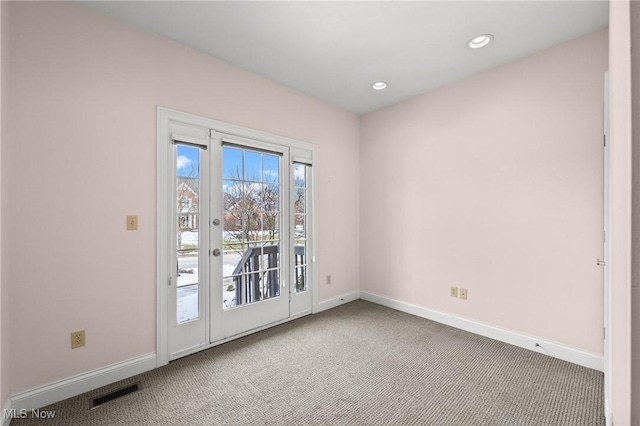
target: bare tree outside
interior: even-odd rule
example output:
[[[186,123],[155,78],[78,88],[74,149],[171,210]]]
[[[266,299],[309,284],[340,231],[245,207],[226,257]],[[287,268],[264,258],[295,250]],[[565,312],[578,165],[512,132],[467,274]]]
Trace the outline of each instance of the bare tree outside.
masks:
[[[279,184],[275,179],[265,182],[252,182],[243,180],[238,169],[228,175],[223,192],[224,202],[224,213],[225,233],[224,238],[226,246],[240,254],[244,253],[249,247],[254,247],[256,243],[263,241],[265,245],[279,239]]]

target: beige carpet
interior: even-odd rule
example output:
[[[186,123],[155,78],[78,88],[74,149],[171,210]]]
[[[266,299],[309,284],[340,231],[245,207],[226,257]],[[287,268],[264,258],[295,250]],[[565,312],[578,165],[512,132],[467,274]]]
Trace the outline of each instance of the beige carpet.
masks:
[[[57,412],[54,420],[13,420],[11,425],[400,425],[603,425],[603,374],[595,371],[363,301],[359,300],[325,312],[297,320],[187,357],[155,370],[98,390],[46,407]],[[91,410],[91,399],[104,393],[137,381],[142,389]]]

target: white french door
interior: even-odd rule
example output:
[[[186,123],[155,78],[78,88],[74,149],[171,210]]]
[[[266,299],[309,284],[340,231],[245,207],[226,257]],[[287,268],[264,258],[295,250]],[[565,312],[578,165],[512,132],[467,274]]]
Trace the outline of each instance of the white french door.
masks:
[[[228,340],[311,312],[314,298],[313,214],[312,167],[315,148],[309,144],[160,108],[158,119],[158,355],[158,365]]]
[[[289,180],[284,177],[283,166],[290,163],[288,150],[276,145],[215,132],[212,141],[212,162],[215,166],[212,208],[213,221],[218,224],[211,228],[211,241],[215,246],[212,261],[212,292],[211,333],[213,341],[227,338],[289,318],[289,295],[287,271],[289,271],[289,218],[287,214],[289,203]]]

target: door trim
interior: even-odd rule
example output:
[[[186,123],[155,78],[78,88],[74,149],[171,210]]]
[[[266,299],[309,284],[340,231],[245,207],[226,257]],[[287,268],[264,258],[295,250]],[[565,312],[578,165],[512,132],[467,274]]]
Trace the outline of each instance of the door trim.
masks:
[[[316,145],[298,140],[211,119],[158,106],[157,113],[157,228],[156,255],[157,314],[156,325],[156,340],[157,368],[169,363],[168,325],[168,294],[169,266],[166,261],[169,255],[169,240],[170,216],[167,207],[170,184],[167,170],[169,166],[167,151],[170,145],[166,142],[170,139],[170,122],[177,122],[189,125],[208,128],[214,131],[237,137],[277,144],[289,147],[297,160],[302,159],[312,165],[311,169],[313,182],[317,182],[317,149]],[[310,280],[312,289],[312,298],[311,313],[318,312],[317,247],[317,238],[313,238],[311,244]],[[188,349],[184,355],[213,347],[222,343],[295,319],[304,315],[297,315],[278,322],[254,329],[230,338]],[[312,235],[317,236],[317,214],[314,214],[312,220]],[[317,201],[317,183],[312,188],[312,198]]]

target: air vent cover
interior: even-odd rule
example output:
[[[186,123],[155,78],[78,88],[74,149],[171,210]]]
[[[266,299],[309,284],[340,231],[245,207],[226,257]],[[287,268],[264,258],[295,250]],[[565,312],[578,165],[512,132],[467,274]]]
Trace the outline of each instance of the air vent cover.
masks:
[[[105,403],[128,394],[135,392],[139,390],[138,384],[134,384],[118,390],[117,390],[101,396],[93,399],[92,404],[92,408],[95,408]]]

